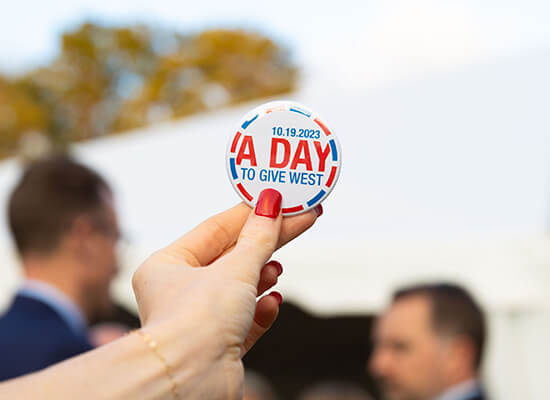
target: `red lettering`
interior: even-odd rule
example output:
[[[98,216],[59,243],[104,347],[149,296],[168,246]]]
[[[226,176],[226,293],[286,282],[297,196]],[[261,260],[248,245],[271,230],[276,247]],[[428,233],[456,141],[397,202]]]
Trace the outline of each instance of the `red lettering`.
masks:
[[[307,140],[300,140],[297,149],[290,167],[290,169],[296,169],[298,164],[304,164],[309,172],[313,170],[312,166],[310,153]],[[305,156],[301,157],[301,155],[303,152]]]
[[[290,157],[290,152],[291,150],[289,141],[285,139],[279,138],[273,138],[271,144],[270,168],[284,168],[288,164]],[[283,144],[284,154],[282,162],[277,162],[277,155],[279,144]]]
[[[319,158],[319,172],[324,172],[325,170],[325,163],[328,156],[330,152],[330,144],[327,143],[327,144],[324,150],[322,150],[321,146],[321,142],[315,141],[314,143],[317,154]]]
[[[257,164],[254,146],[251,136],[244,136],[243,141],[241,145],[237,157],[236,164],[241,166],[242,160],[246,159],[250,161],[251,166],[257,166]]]

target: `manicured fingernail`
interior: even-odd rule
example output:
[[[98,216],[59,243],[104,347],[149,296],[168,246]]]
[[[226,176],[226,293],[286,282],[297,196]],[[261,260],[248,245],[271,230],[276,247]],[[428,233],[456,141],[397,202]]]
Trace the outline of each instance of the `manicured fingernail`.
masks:
[[[278,272],[278,276],[280,276],[281,275],[283,271],[283,267],[282,266],[278,261],[273,260],[269,262],[271,263],[270,264],[275,266],[277,268]]]
[[[277,218],[281,210],[282,198],[281,194],[277,191],[273,189],[264,189],[260,194],[256,205],[255,214],[261,216],[272,218]]]
[[[282,303],[283,299],[282,295],[278,292],[275,291],[270,293],[271,296],[275,297],[279,304],[280,305]]]
[[[319,218],[322,214],[323,216],[323,208],[321,204],[317,205],[314,209],[316,212]]]

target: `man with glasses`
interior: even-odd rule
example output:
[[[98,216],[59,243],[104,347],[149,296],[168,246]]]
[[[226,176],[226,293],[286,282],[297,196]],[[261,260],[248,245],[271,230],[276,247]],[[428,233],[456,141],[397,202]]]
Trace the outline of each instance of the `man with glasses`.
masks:
[[[87,322],[107,313],[111,306],[109,287],[117,271],[116,245],[120,235],[111,189],[104,179],[95,172],[65,156],[55,156],[31,164],[24,172],[9,200],[8,212],[9,224],[21,262],[25,279],[8,309],[0,318],[0,381],[36,371],[91,349],[87,331]]]

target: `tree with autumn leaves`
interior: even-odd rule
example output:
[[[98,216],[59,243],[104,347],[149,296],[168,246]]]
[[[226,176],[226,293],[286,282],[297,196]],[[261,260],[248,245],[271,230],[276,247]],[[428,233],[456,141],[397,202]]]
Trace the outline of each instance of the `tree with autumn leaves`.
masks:
[[[167,119],[183,117],[194,113],[262,97],[270,96],[290,91],[295,87],[297,72],[290,60],[288,53],[274,42],[260,34],[238,30],[211,30],[189,35],[141,26],[111,28],[88,23],[71,32],[63,34],[60,53],[51,64],[12,80],[0,77],[0,156],[4,157],[15,154],[22,137],[32,132],[40,132],[54,147],[61,148],[72,142],[124,131]]]

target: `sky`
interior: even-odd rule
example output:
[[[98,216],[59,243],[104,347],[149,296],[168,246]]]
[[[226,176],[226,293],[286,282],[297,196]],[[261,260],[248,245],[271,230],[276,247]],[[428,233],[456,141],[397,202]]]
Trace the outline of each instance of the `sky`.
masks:
[[[516,52],[550,47],[550,2],[543,0],[465,0],[461,1],[439,0],[403,0],[385,1],[343,0],[332,2],[280,0],[276,2],[202,0],[198,2],[163,0],[150,1],[74,0],[51,0],[46,3],[29,0],[20,0],[3,7],[0,17],[0,71],[14,75],[52,60],[59,48],[60,34],[87,20],[108,24],[146,23],[186,32],[212,27],[241,27],[259,31],[272,37],[291,50],[295,60],[303,69],[305,77],[322,75],[345,87],[366,87],[402,79],[409,79],[438,71],[455,68]]]

